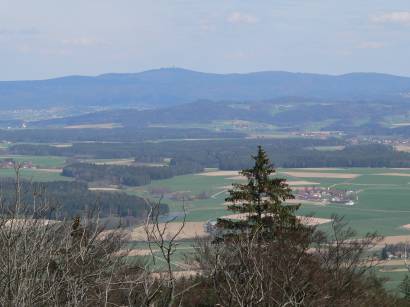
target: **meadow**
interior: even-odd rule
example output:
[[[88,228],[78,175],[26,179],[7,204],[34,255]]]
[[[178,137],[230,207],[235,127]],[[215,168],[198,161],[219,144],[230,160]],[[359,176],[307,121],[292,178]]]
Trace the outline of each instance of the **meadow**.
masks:
[[[352,207],[341,204],[318,205],[302,204],[298,212],[299,215],[312,215],[316,217],[329,218],[334,214],[344,216],[349,225],[361,235],[374,231],[386,236],[399,235],[410,235],[410,231],[401,227],[410,223],[410,169],[362,168],[347,168],[345,169],[278,169],[278,176],[287,178],[291,182],[305,181],[315,183],[315,186],[330,187],[338,189],[353,190],[358,192],[358,200]],[[201,221],[205,222],[227,214],[224,201],[228,194],[227,190],[233,182],[243,182],[239,177],[221,173],[221,176],[204,176],[199,174],[179,176],[165,180],[155,181],[149,185],[141,187],[128,189],[128,193],[134,193],[141,196],[159,200],[151,195],[150,191],[157,188],[161,188],[174,192],[182,192],[193,195],[206,192],[210,198],[186,201],[187,221]],[[177,201],[164,197],[163,202],[169,204],[172,212],[177,213],[181,211],[182,201]],[[352,177],[350,178],[337,178],[339,173],[341,177]],[[324,225],[319,227],[328,227]]]

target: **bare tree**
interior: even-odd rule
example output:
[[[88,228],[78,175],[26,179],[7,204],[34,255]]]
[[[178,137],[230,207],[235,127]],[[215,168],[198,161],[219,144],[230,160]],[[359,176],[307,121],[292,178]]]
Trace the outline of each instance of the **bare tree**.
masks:
[[[184,292],[176,293],[176,278],[174,272],[174,268],[173,257],[177,249],[178,243],[177,241],[179,236],[183,230],[186,222],[186,213],[184,201],[182,205],[183,214],[182,221],[174,232],[170,231],[169,228],[170,223],[175,221],[176,217],[167,220],[161,223],[160,218],[160,211],[161,199],[159,202],[155,203],[150,202],[150,210],[144,227],[153,262],[155,264],[157,260],[155,255],[154,248],[160,251],[161,256],[161,260],[165,262],[166,268],[165,272],[158,273],[160,277],[157,281],[157,289],[150,296],[154,295],[161,289],[165,289],[165,294],[162,302],[164,306],[173,306],[175,303],[177,298],[182,296]]]
[[[374,234],[370,234],[360,239],[355,239],[355,233],[339,218],[333,216],[332,231],[329,235],[312,227],[301,227],[292,233],[288,233],[277,236],[275,240],[259,240],[260,236],[256,232],[248,236],[231,236],[229,241],[217,242],[210,240],[199,241],[197,245],[198,260],[204,273],[205,278],[211,281],[219,303],[226,306],[354,306],[371,305],[376,302],[378,306],[389,306],[392,300],[383,301],[385,292],[382,288],[374,283],[370,273],[376,264],[372,256],[368,256],[368,252],[380,238]]]
[[[24,200],[20,175],[20,165],[16,164],[15,170],[16,176],[14,196],[6,198],[1,195],[0,201],[0,292],[4,294],[0,298],[0,306],[43,306],[48,305],[93,306],[97,305],[108,306],[113,289],[111,282],[116,279],[120,268],[124,266],[124,255],[121,251],[124,235],[119,229],[103,234],[104,227],[101,223],[97,211],[93,216],[83,219],[78,217],[73,221],[48,219],[54,209],[53,205],[49,203],[44,190],[35,188],[30,202]]]

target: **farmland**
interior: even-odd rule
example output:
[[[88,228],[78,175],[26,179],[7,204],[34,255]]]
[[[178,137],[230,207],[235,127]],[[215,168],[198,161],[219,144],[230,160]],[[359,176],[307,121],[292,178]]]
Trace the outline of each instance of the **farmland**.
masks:
[[[358,232],[359,236],[375,231],[387,237],[377,247],[374,252],[379,253],[385,242],[389,244],[410,240],[410,230],[402,226],[410,223],[410,206],[409,202],[410,190],[410,169],[362,168],[310,168],[308,169],[278,169],[278,176],[287,178],[292,187],[296,188],[305,187],[317,187],[352,190],[358,192],[358,201],[352,206],[341,204],[332,204],[320,205],[303,202],[297,215],[312,215],[319,218],[330,219],[333,214],[344,216],[349,225]],[[174,192],[183,192],[187,195],[197,195],[204,192],[208,195],[207,199],[190,200],[185,202],[188,222],[199,224],[229,214],[225,207],[224,202],[228,189],[232,183],[244,182],[237,172],[229,171],[218,171],[214,169],[208,169],[206,173],[180,176],[165,180],[155,181],[149,185],[136,188],[128,189],[128,193],[134,193],[141,196],[158,200],[159,196],[152,196],[151,191],[165,191],[163,202],[170,205],[171,214],[181,221],[181,214],[182,202],[167,197]],[[385,262],[376,269],[377,276],[388,278],[386,288],[395,290],[406,273],[404,263]],[[191,246],[193,242],[185,233],[184,240],[178,248],[179,252],[174,256],[177,264],[183,260],[183,256],[193,251]],[[132,246],[143,251],[147,249],[146,245],[142,243]],[[324,230],[329,229],[329,222],[318,226]],[[192,232],[191,239],[196,235]]]
[[[307,170],[301,169],[279,169],[278,176],[287,178],[291,182],[301,182],[310,186],[329,187],[339,189],[353,190],[358,192],[358,202],[353,206],[331,204],[324,206],[303,203],[299,211],[299,215],[312,215],[323,218],[329,218],[334,214],[344,216],[351,226],[361,234],[377,230],[380,234],[388,236],[399,235],[410,235],[410,231],[401,227],[410,222],[410,206],[409,202],[410,190],[410,169],[360,168],[340,169],[311,169]],[[206,221],[226,214],[224,200],[227,195],[227,190],[232,182],[242,182],[239,176],[235,177],[233,172],[215,172],[211,177],[209,172],[206,176],[201,174],[178,176],[167,180],[155,181],[151,185],[135,188],[130,188],[126,191],[145,197],[159,198],[151,195],[150,191],[160,188],[168,192],[184,192],[188,195],[193,195],[205,192],[209,197],[205,199],[191,200],[185,203],[188,221]],[[172,212],[176,213],[180,212],[182,202],[169,199],[165,195],[163,202],[169,204]]]
[[[318,203],[306,201],[292,201],[292,203],[302,203],[297,215],[313,216],[324,219],[331,219],[333,214],[344,216],[349,225],[358,232],[359,236],[375,231],[387,237],[385,242],[399,242],[410,240],[410,229],[402,227],[410,223],[410,169],[376,168],[337,168],[306,168],[278,169],[277,176],[286,178],[293,189],[302,189],[306,187],[316,187],[356,191],[358,199],[353,206],[341,204]],[[162,180],[154,180],[151,184],[137,187],[120,187],[112,190],[119,191],[157,201],[163,196],[162,202],[168,205],[170,209],[170,217],[175,218],[175,222],[181,222],[183,214],[182,204],[185,206],[188,225],[181,237],[177,252],[174,257],[174,264],[176,268],[186,270],[182,263],[185,256],[193,252],[192,246],[194,237],[199,234],[204,235],[203,225],[208,221],[231,214],[226,208],[225,200],[232,183],[244,183],[244,178],[236,171],[221,171],[217,169],[205,169],[204,173],[184,175]],[[22,170],[22,177],[36,181],[57,181],[70,179],[61,175],[58,170],[66,164],[66,157],[46,156],[28,156],[8,155],[1,158],[12,158],[18,162],[31,161],[36,168]],[[378,268],[377,275],[389,278],[386,287],[393,290],[402,279],[405,273],[403,264],[395,264],[387,262]],[[141,238],[142,229],[137,227],[129,229],[131,236],[129,247],[134,249],[130,255],[132,260],[136,257],[145,257],[148,250],[147,246]],[[132,163],[132,159],[91,159],[84,161],[99,164],[125,165]],[[13,177],[14,169],[0,169],[0,177]],[[317,226],[321,229],[325,230],[329,228],[329,222]],[[153,253],[158,256],[158,250]],[[378,249],[382,248],[381,244]]]
[[[404,235],[410,235],[410,231],[402,226],[410,223],[410,169],[366,168],[307,168],[303,169],[278,169],[278,176],[287,178],[292,188],[300,188],[312,186],[345,190],[352,190],[358,192],[358,201],[352,206],[337,204],[318,205],[313,203],[303,202],[298,212],[299,215],[313,215],[320,218],[329,218],[334,214],[345,217],[346,222],[361,235],[374,230],[385,236]],[[159,180],[154,180],[151,184],[138,187],[123,187],[122,190],[130,194],[156,200],[163,194],[162,202],[169,205],[171,213],[180,219],[183,199],[187,214],[187,221],[194,222],[205,222],[227,214],[224,202],[231,184],[243,182],[243,178],[239,176],[237,171],[219,171],[215,169],[206,169],[205,173],[177,176],[169,179]],[[12,158],[17,161],[31,161],[36,168],[22,170],[22,177],[36,181],[46,181],[67,180],[71,179],[60,175],[59,170],[65,163],[65,157],[43,156],[13,156],[7,155],[0,158]],[[0,177],[14,177],[14,169],[0,169]],[[126,163],[130,160],[102,160],[95,159],[94,163]]]

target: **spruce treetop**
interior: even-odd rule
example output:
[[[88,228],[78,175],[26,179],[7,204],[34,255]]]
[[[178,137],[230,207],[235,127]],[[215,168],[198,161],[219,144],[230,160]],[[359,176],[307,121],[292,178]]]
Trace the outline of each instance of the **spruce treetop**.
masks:
[[[245,222],[242,221],[237,223],[220,219],[218,224],[224,228],[261,228],[271,233],[275,231],[274,229],[279,227],[281,228],[294,226],[298,223],[294,213],[298,207],[282,204],[287,200],[294,198],[291,189],[284,178],[274,177],[276,171],[262,147],[258,145],[258,150],[256,155],[252,157],[255,165],[251,168],[242,170],[240,174],[247,178],[247,184],[234,183],[232,189],[228,191],[230,195],[225,199],[229,203],[228,209],[236,213],[243,213],[247,217]]]

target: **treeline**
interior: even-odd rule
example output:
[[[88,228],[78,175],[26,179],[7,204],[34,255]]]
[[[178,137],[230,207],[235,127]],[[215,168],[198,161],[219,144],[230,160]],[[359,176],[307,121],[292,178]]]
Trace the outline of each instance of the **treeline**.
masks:
[[[88,141],[107,142],[138,142],[152,140],[181,139],[199,139],[234,138],[241,138],[245,136],[244,134],[232,131],[222,132],[217,132],[205,129],[159,128],[124,128],[102,129],[70,129],[58,128],[36,129],[0,130],[0,140],[12,142],[47,143],[82,142]]]
[[[88,163],[77,163],[69,165],[63,168],[62,175],[75,178],[77,180],[89,182],[104,182],[110,184],[132,186],[139,186],[148,184],[153,180],[157,180],[170,178],[174,176],[199,172],[203,171],[203,167],[199,164],[192,161],[181,161],[172,159],[169,166],[156,167],[136,166],[104,165],[99,165]]]
[[[102,143],[76,143],[71,147],[61,148],[45,145],[15,145],[10,148],[10,152],[14,154],[31,155],[53,155],[73,157],[118,158],[134,158],[138,161],[145,162],[154,162],[161,161],[165,158],[173,158],[181,162],[194,164],[200,167],[213,167],[225,170],[235,170],[249,167],[251,161],[250,157],[257,146],[261,144],[269,153],[270,158],[277,167],[286,167],[290,168],[297,167],[410,167],[410,154],[396,151],[390,146],[378,144],[351,145],[340,151],[322,151],[313,149],[311,147],[345,145],[341,139],[296,139],[261,139],[193,141],[171,141],[156,143],[119,143],[115,145]]]
[[[248,159],[257,146],[261,144],[273,152],[286,152],[298,150],[302,150],[307,147],[324,146],[344,145],[343,141],[335,138],[326,140],[318,139],[292,138],[290,139],[251,139],[227,140],[167,141],[162,142],[118,143],[114,145],[99,142],[91,143],[75,143],[70,147],[56,147],[48,145],[28,144],[21,144],[15,145],[10,148],[10,153],[28,155],[52,155],[72,157],[81,157],[108,158],[136,158],[137,161],[146,161],[155,159],[170,158],[176,158],[180,160],[191,160],[200,161],[204,166],[216,168],[225,155],[246,154]]]
[[[41,183],[33,183],[26,181],[21,181],[21,198],[23,204],[33,203],[34,198],[38,199],[43,198],[54,205],[53,211],[50,211],[49,219],[59,219],[70,218],[78,215],[82,216],[91,210],[98,210],[101,217],[133,217],[140,221],[146,218],[148,210],[148,205],[144,199],[139,197],[120,192],[112,192],[90,191],[86,183],[60,181]],[[4,205],[2,209],[8,208],[16,202],[15,196],[16,182],[12,179],[2,179],[0,183]],[[167,204],[162,204],[160,208],[161,214],[166,214],[169,210]]]

